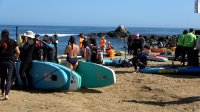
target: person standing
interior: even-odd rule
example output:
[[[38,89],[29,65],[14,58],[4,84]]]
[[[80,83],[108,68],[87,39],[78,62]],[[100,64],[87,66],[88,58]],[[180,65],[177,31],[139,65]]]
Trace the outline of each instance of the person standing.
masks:
[[[23,41],[20,47],[21,54],[20,56],[21,64],[19,72],[22,80],[23,85],[23,89],[25,90],[33,88],[32,87],[32,81],[30,72],[32,63],[32,60],[34,48],[35,47],[34,44],[34,40],[35,36],[33,32],[31,31],[26,31],[23,36],[23,38],[24,36]],[[27,85],[26,79],[27,78],[28,83]]]
[[[185,52],[187,55],[187,59],[188,57],[187,63],[188,61],[188,66],[192,66],[194,64],[192,64],[194,60],[193,60],[192,56],[193,58],[193,54],[194,48],[196,44],[196,37],[194,29],[190,28],[189,31],[190,32],[186,34],[184,40],[184,45],[183,43],[184,49],[183,56],[183,60],[185,63]]]
[[[102,36],[100,42],[100,48],[104,54],[105,51],[106,43],[106,37],[104,36]]]
[[[54,44],[55,50],[55,54],[54,59],[56,63],[58,63],[58,59],[57,55],[58,51],[57,53],[58,47],[58,34],[56,32],[54,35],[54,38],[52,42]]]
[[[55,57],[55,47],[53,43],[51,42],[53,42],[53,38],[51,37],[50,37],[47,42],[47,46],[46,44],[47,48],[47,61],[50,62],[56,62]]]
[[[131,54],[132,52],[131,45],[132,47],[133,40],[133,36],[131,34],[128,38],[127,44],[128,48],[128,54]]]
[[[86,35],[82,33],[78,36],[80,36],[79,41],[80,54],[83,58],[84,56],[83,43],[85,36]]]
[[[172,63],[174,66],[174,61],[176,61],[176,60],[180,55],[181,57],[181,64],[183,64],[184,66],[185,61],[184,63],[183,59],[182,55],[183,57],[182,53],[184,49],[184,46],[185,36],[188,32],[189,31],[185,30],[184,29],[183,34],[180,35],[178,39],[177,46],[175,50],[175,56],[173,60],[172,59]]]
[[[79,51],[79,47],[75,44],[75,38],[72,36],[71,36],[68,42],[68,44],[65,48],[64,54],[67,54],[66,62],[68,67],[72,69],[73,70],[75,70],[78,65],[78,62],[77,55]]]
[[[47,61],[47,45],[44,45],[43,48],[43,60],[46,61]],[[48,43],[49,36],[48,35],[44,35],[44,37],[43,41],[47,43]]]
[[[132,45],[133,52],[133,56],[132,61],[135,71],[136,72],[138,72],[137,65],[138,67],[138,60],[140,59],[139,56],[142,52],[143,46],[140,38],[138,32],[134,37]]]
[[[35,34],[35,40],[34,38],[35,42],[34,44],[35,48],[33,52],[33,60],[36,60],[43,61],[43,54],[44,56],[43,51],[43,44],[40,40],[40,34],[38,33]]]
[[[0,47],[0,68],[1,74],[0,72],[1,78],[1,88],[2,92],[1,93],[3,97],[4,95],[6,101],[7,100],[9,99],[8,94],[9,94],[12,83],[15,79],[11,79],[13,78],[13,74],[15,70],[14,64],[14,60],[17,59],[18,59],[20,52],[19,47],[17,43],[17,42],[12,39],[10,39],[9,35],[9,31],[7,30],[3,30],[1,34]],[[15,59],[15,55],[16,53],[16,57]]]

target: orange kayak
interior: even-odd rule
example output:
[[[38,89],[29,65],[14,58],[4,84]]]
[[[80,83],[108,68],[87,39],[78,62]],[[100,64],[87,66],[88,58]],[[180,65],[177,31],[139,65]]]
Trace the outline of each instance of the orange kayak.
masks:
[[[155,52],[160,53],[166,50],[166,48],[159,48],[157,49],[151,49],[151,52]]]

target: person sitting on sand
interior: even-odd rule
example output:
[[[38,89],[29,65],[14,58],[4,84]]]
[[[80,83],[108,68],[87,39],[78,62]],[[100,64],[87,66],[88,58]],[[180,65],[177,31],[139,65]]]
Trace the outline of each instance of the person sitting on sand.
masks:
[[[12,39],[10,39],[8,30],[3,30],[1,34],[0,47],[0,63],[1,61],[0,67],[1,83],[1,91],[2,89],[1,95],[5,97],[5,100],[7,100],[9,99],[8,95],[10,90],[10,88],[12,84],[15,79],[11,79],[13,78],[13,74],[15,70],[13,69],[15,69],[14,65],[15,55],[16,53],[16,58],[18,59],[20,52],[17,42]]]
[[[109,41],[107,46],[108,48],[106,50],[107,54],[109,54],[111,60],[114,59],[115,55],[114,52],[114,48],[110,42]]]
[[[182,58],[183,55],[182,54],[184,46],[182,45],[184,45],[185,35],[189,32],[186,30],[184,30],[182,35],[179,36],[176,49],[175,50],[175,56],[173,60],[172,59],[172,63],[174,66],[174,61],[176,61],[176,60],[180,55],[181,57],[181,66],[183,64],[184,66],[183,56]]]
[[[68,44],[65,48],[64,54],[67,54],[66,62],[68,67],[74,70],[75,70],[78,65],[78,62],[77,55],[79,51],[79,47],[75,44],[75,38],[72,36],[71,36],[68,42]]]

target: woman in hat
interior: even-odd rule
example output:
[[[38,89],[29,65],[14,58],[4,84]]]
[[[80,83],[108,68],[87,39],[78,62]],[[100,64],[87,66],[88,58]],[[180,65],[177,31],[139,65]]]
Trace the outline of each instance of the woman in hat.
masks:
[[[32,87],[32,81],[30,72],[31,68],[32,60],[32,56],[34,48],[34,40],[33,40],[35,37],[34,33],[32,31],[28,31],[24,33],[23,38],[24,36],[23,41],[20,47],[21,54],[20,56],[21,64],[19,72],[22,80],[23,85],[23,89],[26,89],[24,90],[28,89],[27,86],[29,86],[29,89],[33,88]],[[28,85],[26,83],[26,78],[27,76],[28,84]]]
[[[8,95],[10,90],[11,84],[12,86],[12,81],[14,81],[13,76],[14,71],[15,67],[14,68],[15,53],[16,55],[17,60],[18,58],[20,53],[19,48],[17,42],[12,39],[9,38],[9,34],[8,30],[3,30],[1,34],[0,47],[0,62],[1,62],[0,66],[1,74],[0,72],[1,76],[1,87],[2,93],[1,93],[5,98],[5,100],[7,100],[9,99]]]

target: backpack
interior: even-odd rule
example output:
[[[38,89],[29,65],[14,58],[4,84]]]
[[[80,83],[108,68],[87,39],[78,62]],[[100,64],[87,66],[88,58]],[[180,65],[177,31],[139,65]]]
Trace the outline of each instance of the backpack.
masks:
[[[101,49],[98,49],[97,52],[97,62],[98,64],[102,64],[103,62],[103,53]]]
[[[92,45],[90,46],[91,50],[91,62],[96,63],[97,63],[97,46]]]
[[[91,62],[101,64],[103,63],[103,54],[101,50],[97,48],[97,46],[92,45],[91,48]]]

